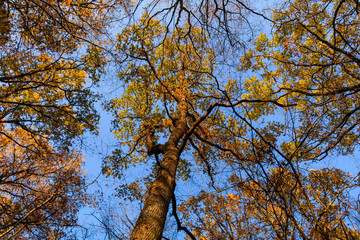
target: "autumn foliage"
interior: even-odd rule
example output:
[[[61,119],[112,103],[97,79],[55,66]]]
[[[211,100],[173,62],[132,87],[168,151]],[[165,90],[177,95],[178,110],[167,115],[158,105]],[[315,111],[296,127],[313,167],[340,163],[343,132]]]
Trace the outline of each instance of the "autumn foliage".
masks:
[[[32,0],[0,0],[0,238],[33,239],[51,239],[72,238],[71,228],[77,226],[76,215],[79,209],[89,198],[85,191],[85,181],[81,168],[83,159],[74,146],[86,131],[96,133],[99,116],[93,104],[100,98],[92,87],[101,86],[106,64],[111,61],[117,74],[113,82],[120,88],[117,96],[104,103],[104,109],[113,115],[112,129],[118,144],[103,160],[102,173],[119,181],[114,195],[124,201],[130,200],[141,207],[137,220],[126,217],[126,234],[115,234],[118,228],[102,223],[109,235],[141,240],[170,239],[174,232],[181,231],[190,239],[359,239],[359,175],[355,170],[351,173],[341,164],[345,159],[356,158],[359,147],[360,35],[360,5],[358,1],[337,0],[319,1],[297,0],[276,3],[272,10],[258,10],[248,2],[237,0],[161,1],[75,0],[52,1]],[[130,15],[131,22],[121,23],[117,5]],[[267,26],[261,34],[260,20]],[[140,15],[138,9],[147,10]]]
[[[0,5],[0,156],[0,239],[54,239],[71,238],[70,229],[77,225],[77,211],[86,203],[85,181],[82,171],[82,156],[73,146],[75,139],[79,139],[87,130],[96,133],[98,117],[93,104],[97,96],[88,86],[97,84],[106,59],[100,58],[100,49],[95,40],[104,29],[107,18],[101,13],[110,2],[88,1],[81,1],[1,0]],[[88,37],[94,40],[88,41]]]
[[[13,131],[6,131],[13,136],[12,140],[6,137],[0,139],[1,148],[0,159],[1,172],[0,177],[0,236],[6,240],[10,237],[18,239],[57,239],[69,237],[68,232],[71,227],[75,227],[77,218],[76,215],[79,209],[86,201],[87,197],[84,190],[85,179],[81,168],[83,161],[82,156],[75,151],[71,152],[65,149],[57,151],[48,143],[38,138],[33,138],[24,130],[17,129]]]

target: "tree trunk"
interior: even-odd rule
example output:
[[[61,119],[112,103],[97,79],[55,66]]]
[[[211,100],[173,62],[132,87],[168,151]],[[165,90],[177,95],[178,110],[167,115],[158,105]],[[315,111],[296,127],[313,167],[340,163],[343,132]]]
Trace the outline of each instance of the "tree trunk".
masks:
[[[186,111],[183,106],[187,103],[182,102],[180,107],[182,112],[178,121],[177,119],[175,130],[173,131],[164,147],[164,154],[160,165],[160,169],[156,178],[152,184],[149,192],[146,198],[144,206],[137,221],[131,236],[131,240],[161,240],[163,231],[169,206],[175,187],[175,177],[180,153],[177,145],[186,132],[187,128],[186,121]]]

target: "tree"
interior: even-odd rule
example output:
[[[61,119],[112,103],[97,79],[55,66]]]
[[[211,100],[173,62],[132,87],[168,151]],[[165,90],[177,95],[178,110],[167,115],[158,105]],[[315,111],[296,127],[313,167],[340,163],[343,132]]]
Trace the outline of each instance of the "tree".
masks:
[[[92,105],[97,96],[89,89],[87,81],[91,80],[95,85],[98,81],[105,62],[95,41],[91,44],[88,39],[95,39],[104,28],[106,23],[106,15],[101,13],[108,10],[102,1],[41,1],[36,0],[22,1],[2,0],[1,5],[1,17],[4,21],[1,30],[1,39],[0,43],[1,53],[0,67],[1,97],[1,124],[24,129],[35,135],[40,135],[49,139],[68,144],[77,136],[81,135],[85,129],[95,131],[98,118]],[[79,55],[79,51],[83,51],[83,55]],[[7,136],[6,132],[0,134]]]
[[[210,170],[211,166],[207,158],[218,153],[208,148],[210,133],[214,132],[217,136],[217,140],[222,142],[226,136],[223,132],[223,122],[227,120],[219,107],[231,108],[249,100],[243,99],[234,103],[228,103],[233,99],[222,93],[219,81],[212,75],[214,70],[213,63],[215,59],[212,49],[206,46],[206,36],[199,28],[178,27],[171,33],[167,33],[166,28],[157,21],[149,18],[145,15],[140,23],[124,29],[118,38],[118,49],[126,55],[129,60],[124,70],[119,73],[119,77],[125,84],[125,94],[120,98],[114,99],[107,107],[114,115],[115,134],[119,139],[121,148],[106,160],[103,173],[117,177],[121,176],[121,171],[128,168],[130,164],[147,163],[153,155],[156,161],[152,173],[143,179],[138,179],[122,190],[125,194],[129,192],[139,199],[143,197],[141,182],[148,186],[144,206],[133,232],[132,239],[160,239],[162,234],[171,198],[174,194],[176,173],[180,172],[179,177],[188,178],[189,172],[190,160],[179,158],[184,152],[192,154],[195,159],[195,164],[203,165],[211,175]],[[234,80],[229,80],[226,87],[227,94],[236,93]],[[230,124],[235,124],[235,121],[229,118]],[[163,155],[160,162],[159,154]]]
[[[118,1],[85,1],[81,0],[59,1],[28,0],[24,1],[14,0],[0,0],[0,117],[0,142],[1,146],[0,177],[1,221],[0,238],[35,239],[58,239],[66,236],[66,228],[76,226],[76,214],[81,206],[86,202],[86,197],[81,167],[82,159],[80,154],[74,149],[73,144],[86,130],[96,134],[99,117],[94,107],[94,102],[99,98],[92,88],[97,85],[103,72],[106,60],[100,43],[111,13],[118,5]]]
[[[0,180],[0,237],[4,239],[58,239],[68,237],[70,240],[69,229],[77,226],[76,219],[76,215],[80,207],[84,205],[87,201],[88,196],[85,192],[85,181],[82,169],[83,160],[81,155],[75,151],[71,152],[65,149],[61,151],[56,151],[49,143],[38,137],[34,139],[27,131],[20,129],[7,132],[16,143],[3,135],[0,140],[1,147],[0,158],[0,165],[1,169]],[[25,144],[29,148],[22,148]]]
[[[188,226],[194,227],[199,231],[192,234],[206,238],[250,238],[255,235],[259,237],[305,239],[358,238],[359,227],[353,222],[359,217],[351,194],[358,186],[358,175],[352,177],[338,169],[321,168],[317,170],[310,170],[311,162],[319,163],[328,160],[330,155],[352,154],[358,142],[358,48],[358,3],[354,1],[324,1],[320,3],[299,0],[285,3],[283,7],[274,11],[272,22],[275,30],[271,41],[262,33],[252,47],[242,57],[242,62],[238,69],[252,76],[244,80],[223,78],[215,66],[216,62],[215,50],[209,47],[206,32],[190,25],[183,27],[177,26],[173,32],[169,32],[155,20],[143,17],[139,24],[126,28],[119,37],[118,49],[125,55],[128,63],[119,74],[120,80],[124,81],[125,94],[108,105],[115,117],[114,124],[115,133],[120,141],[120,149],[105,160],[104,170],[106,174],[119,177],[132,165],[149,164],[152,155],[155,159],[148,177],[138,179],[121,189],[121,194],[145,200],[144,206],[133,232],[132,239],[160,239],[171,198],[174,204],[175,181],[186,181],[198,169],[208,175],[208,186],[215,190],[213,194],[203,193],[180,206],[184,219],[194,218],[198,223],[189,221]],[[225,216],[219,216],[220,212],[224,213],[227,201],[232,207]],[[239,215],[237,211],[251,213],[249,218]],[[256,224],[266,227],[262,229],[256,228]],[[203,214],[205,210],[213,215]]]
[[[271,41],[263,33],[257,40],[255,49],[249,51],[243,58],[244,62],[243,69],[262,70],[261,82],[255,77],[245,83],[249,92],[249,97],[261,98],[255,87],[261,84],[274,99],[293,105],[289,110],[300,116],[294,120],[299,126],[295,126],[298,130],[296,143],[292,148],[301,148],[300,144],[309,148],[306,152],[308,159],[315,159],[321,156],[325,157],[334,149],[341,153],[347,154],[352,152],[358,141],[357,131],[358,125],[356,121],[358,113],[357,103],[358,91],[358,73],[359,59],[357,53],[360,43],[356,40],[359,33],[356,29],[359,23],[357,12],[358,5],[352,2],[340,1],[330,1],[319,4],[311,3],[304,1],[293,1],[289,6],[285,5],[283,9],[274,11],[275,31]]]
[[[306,186],[305,190],[296,186],[296,177],[289,170],[278,168],[269,171],[269,178],[267,182],[259,180],[249,181],[242,179],[232,179],[238,185],[228,193],[220,193],[204,192],[179,206],[179,211],[184,211],[183,216],[188,227],[194,230],[195,236],[201,239],[309,239],[358,239],[359,232],[355,217],[356,205],[356,200],[351,197],[351,192],[357,187],[358,175],[353,177],[337,168],[315,170],[310,169],[307,176],[301,176],[301,181]]]
[[[115,114],[116,136],[122,141],[121,145],[130,150],[124,157],[114,155],[108,159],[109,166],[105,167],[104,171],[109,175],[119,175],[118,168],[120,166],[127,168],[129,164],[144,163],[148,162],[150,156],[154,156],[157,162],[154,179],[145,202],[144,207],[133,232],[132,239],[160,239],[162,234],[170,201],[175,188],[175,179],[178,165],[186,167],[186,161],[181,162],[179,158],[186,145],[188,139],[196,126],[201,123],[200,113],[210,114],[206,108],[209,102],[204,93],[211,94],[214,86],[210,81],[212,51],[204,45],[206,38],[199,29],[192,29],[193,34],[196,30],[196,35],[188,35],[188,28],[177,28],[171,35],[166,36],[166,29],[157,22],[144,16],[141,23],[125,29],[118,37],[119,42],[118,49],[126,53],[127,57],[131,58],[126,69],[119,73],[120,79],[124,81],[126,85],[125,94],[120,98],[113,100],[107,108]],[[163,154],[161,163],[158,155]],[[193,126],[189,125],[188,120]]]

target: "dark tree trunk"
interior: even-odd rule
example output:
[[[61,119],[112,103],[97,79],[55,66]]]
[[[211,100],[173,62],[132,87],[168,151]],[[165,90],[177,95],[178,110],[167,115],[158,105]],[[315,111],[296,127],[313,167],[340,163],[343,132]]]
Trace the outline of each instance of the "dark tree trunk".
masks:
[[[160,169],[154,181],[146,198],[144,206],[137,221],[131,236],[131,240],[161,240],[163,231],[169,206],[175,187],[175,177],[180,153],[177,145],[187,131],[186,118],[186,109],[180,106],[182,112],[180,118],[177,120],[175,129],[170,136],[168,141],[164,144],[164,154],[160,165]],[[184,101],[181,105],[185,105]]]

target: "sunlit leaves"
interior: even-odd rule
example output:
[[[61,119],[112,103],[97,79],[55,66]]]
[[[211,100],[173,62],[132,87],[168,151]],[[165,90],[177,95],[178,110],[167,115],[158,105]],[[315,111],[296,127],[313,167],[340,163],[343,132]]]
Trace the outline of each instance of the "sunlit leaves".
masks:
[[[0,219],[1,224],[0,231],[0,236],[3,238],[13,237],[19,239],[48,239],[51,235],[58,239],[66,236],[68,231],[67,227],[72,227],[76,226],[76,215],[79,209],[87,200],[84,187],[84,177],[81,169],[83,161],[82,156],[75,151],[71,152],[65,149],[57,151],[42,139],[37,138],[35,139],[25,130],[7,131],[8,137],[2,136],[0,140],[1,149],[0,154]]]
[[[94,109],[94,101],[99,98],[90,87],[96,85],[104,71],[104,66],[107,60],[104,56],[97,38],[104,31],[108,16],[101,13],[106,7],[109,14],[114,1],[91,1],[75,0],[69,1],[5,0],[0,2],[0,146],[0,209],[0,238],[8,239],[49,239],[72,238],[68,231],[77,224],[76,215],[80,207],[86,203],[87,197],[84,192],[84,179],[82,171],[82,157],[72,146],[74,139],[81,137],[88,130],[96,134],[99,117]]]
[[[299,0],[286,4],[281,8],[274,11],[275,29],[273,37],[270,41],[264,34],[259,36],[254,49],[249,51],[243,58],[243,64],[240,69],[242,70],[251,69],[259,75],[248,79],[246,83],[248,92],[246,96],[251,96],[257,99],[265,99],[269,98],[278,99],[280,103],[293,105],[293,107],[284,109],[291,111],[295,121],[302,125],[297,133],[300,138],[307,139],[307,143],[313,145],[314,149],[330,149],[335,148],[345,154],[352,152],[354,144],[358,142],[356,133],[358,113],[357,101],[358,97],[358,67],[359,61],[357,51],[359,44],[356,27],[359,23],[355,5],[349,2],[337,1],[326,1],[319,3]],[[259,107],[256,112],[263,112],[269,108]],[[257,79],[261,76],[261,82]]]
[[[112,5],[110,1],[67,1],[63,2],[51,1],[3,1],[1,8],[1,16],[6,24],[2,25],[1,34],[0,86],[1,92],[1,123],[24,129],[36,135],[40,135],[69,145],[75,137],[82,135],[87,128],[95,132],[98,119],[93,104],[97,97],[88,87],[91,83],[96,84],[104,72],[103,67],[107,60],[103,55],[99,46],[95,46],[96,42],[95,38],[100,30],[104,31],[107,17],[96,7]],[[94,41],[90,44],[88,37],[92,37]]]
[[[269,181],[246,181],[233,176],[230,181],[235,181],[237,185],[232,193],[209,193],[203,192],[196,198],[190,199],[179,207],[180,212],[185,212],[183,216],[199,238],[204,239],[231,238],[249,238],[254,237],[258,239],[281,238],[285,237],[300,238],[304,236],[314,237],[319,239],[334,238],[342,238],[346,236],[357,237],[359,233],[351,228],[344,225],[344,221],[353,221],[352,217],[349,213],[349,209],[355,207],[356,202],[347,195],[356,184],[352,185],[352,177],[338,169],[326,169],[310,170],[305,176],[301,175],[302,184],[306,185],[306,189],[299,188],[296,178],[288,171],[284,169],[269,169]],[[190,209],[193,215],[186,215]],[[311,197],[307,198],[308,193]]]
[[[135,164],[139,162],[148,161],[145,146],[145,135],[152,127],[155,131],[154,141],[160,141],[170,134],[169,130],[173,128],[174,120],[179,116],[178,102],[184,98],[193,109],[203,111],[208,105],[207,95],[212,93],[209,73],[213,72],[210,59],[213,58],[211,49],[205,47],[206,37],[199,29],[192,28],[191,37],[187,27],[177,28],[171,33],[166,33],[166,29],[157,20],[151,19],[145,14],[140,21],[140,23],[124,29],[122,33],[118,35],[118,42],[117,49],[125,55],[125,60],[129,59],[126,66],[118,75],[125,85],[124,94],[120,97],[112,100],[106,108],[115,114],[114,127],[114,132],[123,147],[129,154],[125,153],[124,163],[129,161]],[[120,165],[126,166],[126,163]]]

